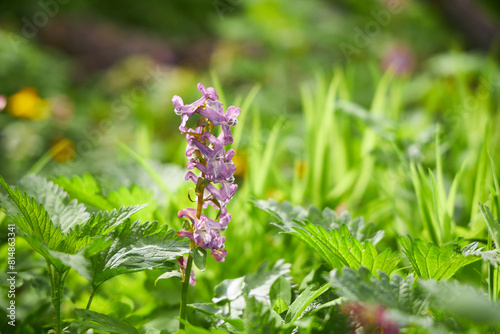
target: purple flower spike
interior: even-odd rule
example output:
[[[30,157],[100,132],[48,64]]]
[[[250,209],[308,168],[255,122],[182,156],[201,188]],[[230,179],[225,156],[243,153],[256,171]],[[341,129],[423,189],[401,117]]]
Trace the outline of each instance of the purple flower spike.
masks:
[[[228,250],[224,250],[225,237],[221,236],[221,232],[225,231],[232,217],[227,211],[227,204],[233,196],[238,186],[234,183],[234,174],[236,167],[232,161],[235,154],[233,149],[226,150],[225,146],[233,142],[231,127],[237,125],[237,118],[242,110],[231,105],[225,113],[222,103],[218,100],[219,96],[213,87],[206,88],[203,84],[199,83],[197,87],[202,94],[201,98],[188,105],[184,105],[183,100],[178,96],[174,96],[172,100],[177,115],[181,116],[180,132],[185,134],[188,144],[186,148],[186,155],[189,160],[187,167],[188,171],[185,176],[186,181],[191,181],[197,186],[204,185],[203,191],[196,192],[196,202],[200,205],[198,209],[188,208],[179,211],[178,218],[188,218],[190,225],[189,231],[179,231],[177,236],[186,237],[202,248],[210,250],[210,254],[219,262],[224,262]],[[201,123],[195,130],[186,128],[187,121],[196,113],[209,121],[213,126]],[[216,220],[211,219],[202,212],[209,204],[219,211]],[[217,138],[210,132],[214,126],[221,126],[222,130]],[[183,259],[178,261],[181,268],[187,264]],[[198,176],[192,172],[195,168],[201,172]],[[217,188],[214,184],[220,184]],[[200,178],[204,179],[202,184]]]

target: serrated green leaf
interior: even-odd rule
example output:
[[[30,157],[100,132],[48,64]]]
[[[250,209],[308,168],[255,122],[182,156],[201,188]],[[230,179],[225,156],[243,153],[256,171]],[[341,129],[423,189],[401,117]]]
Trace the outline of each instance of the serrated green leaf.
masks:
[[[133,223],[129,222],[122,224],[108,235],[108,239],[113,241],[110,247],[95,255],[90,258],[91,264],[92,278],[91,282],[94,287],[97,287],[107,280],[117,275],[156,268],[168,268],[173,266],[177,257],[189,252],[189,241],[184,240],[177,238],[173,230],[168,231],[166,226],[161,227],[155,222],[149,222],[142,224],[138,221]]]
[[[72,179],[61,176],[54,180],[54,183],[60,186],[68,193],[70,197],[74,198],[81,202],[101,210],[112,210],[114,207],[108,200],[101,195],[101,189],[97,182],[91,174],[87,173],[80,177],[75,175]]]
[[[31,174],[24,177],[19,181],[18,186],[19,190],[28,194],[35,199],[37,203],[42,205],[47,212],[52,222],[56,227],[60,227],[63,233],[66,233],[77,225],[81,225],[89,219],[90,215],[86,210],[85,206],[77,202],[76,200],[70,201],[67,193],[61,188],[52,182],[40,176]]]
[[[347,300],[381,304],[389,308],[400,311],[406,314],[424,316],[428,309],[428,295],[419,287],[415,277],[411,274],[404,278],[398,274],[394,274],[391,279],[386,273],[379,271],[379,278],[371,274],[367,268],[360,267],[358,271],[347,267],[340,270],[336,269],[332,271],[327,279],[336,293]]]
[[[296,221],[287,224],[279,223],[275,224],[285,232],[293,235],[297,237],[308,245],[328,263],[331,268],[341,268],[345,266],[353,268],[357,268],[361,265],[368,267],[374,275],[379,270],[391,273],[395,268],[400,260],[397,253],[393,253],[388,249],[379,254],[373,245],[367,239],[363,244],[353,236],[346,225],[342,225],[337,229],[325,230],[323,227],[315,225],[307,221]]]
[[[492,266],[497,267],[498,267],[498,263],[500,263],[500,250],[498,249],[487,251],[483,250],[482,248],[478,248],[478,244],[477,243],[473,243],[469,245],[468,245],[462,249],[462,254],[465,256],[471,256],[469,255],[480,257],[485,261],[489,262]]]
[[[478,257],[470,255],[466,256],[456,250],[456,245],[450,244],[439,246],[431,242],[426,243],[418,239],[407,239],[400,236],[399,241],[402,247],[404,253],[412,265],[412,267],[416,274],[424,279],[435,279],[440,280],[450,278],[461,268],[480,259]]]
[[[155,213],[158,208],[158,204],[155,198],[154,194],[151,190],[134,185],[130,187],[121,187],[116,191],[111,191],[107,197],[107,199],[112,205],[112,207],[116,207],[131,206],[137,204],[148,204],[144,207],[142,209],[131,216],[132,220],[150,221],[155,220]]]
[[[383,237],[385,231],[376,231],[373,223],[365,224],[363,217],[353,218],[348,212],[344,212],[339,216],[333,209],[326,208],[322,211],[317,208],[312,206],[307,210],[299,206],[293,206],[287,201],[280,203],[274,200],[259,200],[254,202],[256,206],[272,215],[280,221],[279,227],[287,232],[293,232],[293,228],[296,227],[296,221],[308,221],[323,228],[328,231],[335,229],[340,229],[341,225],[346,225],[350,233],[358,240],[362,242],[366,240],[370,241],[375,246]]]
[[[55,226],[44,207],[26,193],[22,193],[18,188],[12,188],[5,183],[4,179],[0,175],[0,184],[7,192],[10,197],[2,197],[2,204],[7,210],[7,215],[16,222],[17,226],[24,235],[27,241],[43,256],[52,263],[50,251],[62,252],[69,254],[74,254],[82,248],[90,243],[90,236],[81,236],[71,230],[67,234],[63,233],[61,226]],[[54,196],[54,201],[62,201],[61,197]]]
[[[197,248],[191,248],[190,253],[193,258],[194,263],[199,270],[204,271],[206,266],[207,252],[206,250],[200,247],[195,247]]]
[[[97,328],[107,332],[125,334],[139,334],[136,328],[129,323],[123,320],[119,319],[103,314],[88,310],[75,308],[76,315],[90,322],[98,325]]]
[[[100,211],[92,215],[87,223],[82,226],[77,226],[77,233],[84,235],[98,236],[99,235],[106,235],[133,215],[148,204],[142,205],[133,205],[116,209],[111,210],[113,211]]]

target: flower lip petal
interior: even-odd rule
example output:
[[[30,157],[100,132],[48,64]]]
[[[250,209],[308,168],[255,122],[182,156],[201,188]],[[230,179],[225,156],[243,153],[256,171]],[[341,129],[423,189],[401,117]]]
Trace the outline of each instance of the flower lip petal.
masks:
[[[184,105],[182,98],[176,95],[174,95],[172,99],[172,102],[175,108],[175,111],[177,115],[178,113]]]
[[[235,119],[238,117],[241,112],[241,109],[233,106],[230,106],[227,111],[226,113],[226,117],[228,118]]]

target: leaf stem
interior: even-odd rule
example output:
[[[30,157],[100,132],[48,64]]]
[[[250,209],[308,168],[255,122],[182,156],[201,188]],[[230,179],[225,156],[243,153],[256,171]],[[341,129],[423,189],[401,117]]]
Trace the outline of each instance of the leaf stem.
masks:
[[[92,287],[92,291],[87,304],[86,309],[89,310],[95,294],[97,290],[97,288],[96,287]]]
[[[186,265],[186,269],[184,275],[184,279],[182,283],[181,299],[180,312],[180,318],[183,320],[187,320],[187,312],[186,314],[187,308],[187,294],[189,285],[191,269],[192,267],[193,259],[191,255],[188,256],[188,261]],[[185,325],[184,322],[180,321],[179,325],[179,329],[185,329]]]
[[[64,283],[68,273],[69,269],[62,272],[59,272],[55,267],[48,264],[50,278],[51,288],[51,298],[55,313],[55,326],[54,330],[55,334],[62,334],[63,332],[62,328],[61,313],[61,308],[62,300],[64,289]]]

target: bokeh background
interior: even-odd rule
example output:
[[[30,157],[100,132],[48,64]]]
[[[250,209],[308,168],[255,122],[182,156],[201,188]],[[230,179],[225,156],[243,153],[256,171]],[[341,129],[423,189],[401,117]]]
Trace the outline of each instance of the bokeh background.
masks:
[[[152,203],[144,216],[180,229],[176,211],[190,205],[185,195],[189,187],[183,180],[185,160],[185,138],[178,133],[179,119],[174,113],[171,98],[178,94],[188,103],[197,98],[196,83],[216,87],[225,106],[236,105],[243,109],[235,136],[237,179],[240,188],[232,207],[236,213],[227,234],[228,259],[221,265],[209,259],[208,270],[199,276],[197,287],[191,291],[190,300],[209,301],[213,294],[213,287],[224,279],[237,277],[256,269],[265,261],[273,262],[280,258],[296,263],[291,271],[298,284],[314,264],[302,244],[281,236],[268,223],[271,218],[254,208],[248,200],[272,198],[306,206],[313,205],[361,214],[391,235],[418,232],[425,219],[410,204],[416,197],[405,162],[414,161],[430,168],[436,167],[436,133],[442,133],[443,174],[447,188],[468,157],[453,216],[458,228],[467,231],[479,213],[474,203],[487,197],[487,181],[481,188],[477,180],[492,180],[484,165],[477,165],[487,143],[491,154],[498,151],[498,31],[500,24],[500,4],[493,0],[365,0],[312,0],[304,1],[266,0],[104,1],[44,0],[36,1],[3,1],[0,12],[0,174],[12,184],[29,171],[52,177],[93,174],[105,192],[135,185],[144,188],[143,201]],[[138,327],[176,329],[179,294],[179,282],[154,282],[160,273],[155,271],[119,277],[94,299],[94,310],[124,318]],[[27,324],[23,333],[39,333],[51,323],[48,307],[38,308],[49,292],[43,262],[19,241],[19,264],[27,268],[23,277],[26,286],[19,296],[23,302],[17,317]],[[72,272],[65,309],[67,319],[73,317],[72,306],[84,307],[89,292],[84,279]],[[338,79],[340,103],[335,125],[326,113],[331,76]],[[463,278],[481,285],[481,275],[469,274]],[[165,181],[159,185],[151,176],[151,169]],[[472,233],[484,233],[484,223]],[[395,239],[386,242],[394,247]]]
[[[246,94],[257,82],[262,88],[255,102],[261,110],[264,124],[277,113],[295,116],[300,108],[299,86],[319,73],[329,76],[334,68],[349,65],[348,71],[353,72],[352,98],[365,107],[369,105],[375,86],[371,73],[394,66],[399,75],[444,74],[457,70],[479,70],[486,53],[496,50],[490,47],[497,31],[498,5],[495,1],[420,1],[416,0],[326,1],[315,0],[306,2],[224,0],[169,2],[162,1],[106,3],[98,1],[49,0],[45,1],[10,1],[3,4],[1,13],[0,74],[1,93],[8,98],[8,106],[0,116],[1,132],[1,173],[8,178],[15,178],[24,173],[45,153],[59,143],[63,145],[54,162],[76,161],[74,168],[85,165],[82,169],[95,171],[105,167],[98,157],[82,159],[83,154],[96,155],[113,146],[113,140],[117,138],[140,148],[142,156],[166,161],[173,160],[173,147],[163,144],[166,138],[174,137],[177,120],[172,112],[170,100],[172,95],[195,96],[194,84],[200,81],[211,86],[215,75],[232,103],[234,97]],[[113,131],[108,131],[107,123],[95,130],[104,118],[113,124]],[[90,136],[91,145],[80,144]],[[468,55],[452,56],[466,50]]]

